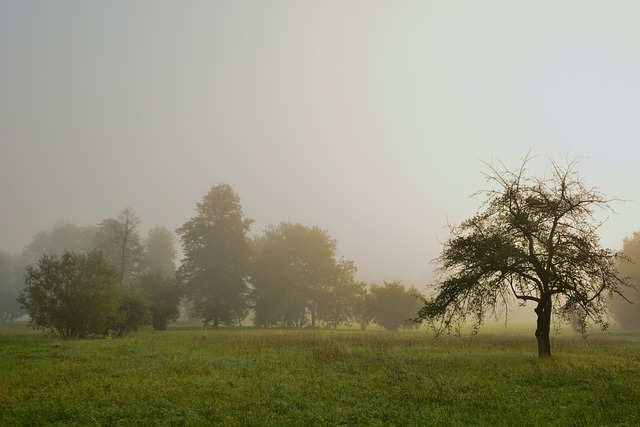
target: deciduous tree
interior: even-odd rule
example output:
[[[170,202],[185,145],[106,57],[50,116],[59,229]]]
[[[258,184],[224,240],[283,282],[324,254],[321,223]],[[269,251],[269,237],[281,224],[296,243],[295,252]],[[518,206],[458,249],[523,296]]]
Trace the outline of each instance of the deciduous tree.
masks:
[[[170,277],[175,271],[176,267],[175,263],[177,252],[175,246],[175,241],[173,233],[164,226],[156,226],[149,231],[148,236],[145,242],[144,261],[145,270],[152,272],[158,272],[164,277]]]
[[[625,238],[623,242],[623,250],[624,258],[618,259],[618,265],[621,276],[626,278],[636,287],[625,292],[625,298],[615,294],[611,298],[610,304],[614,317],[618,322],[622,328],[629,329],[640,328],[640,290],[637,285],[640,285],[640,232],[634,232],[631,237]]]
[[[151,303],[145,292],[134,287],[130,287],[122,290],[120,298],[117,305],[117,314],[110,325],[110,329],[119,337],[125,337],[129,332],[138,330],[143,326],[149,324],[151,319]]]
[[[17,301],[22,285],[22,279],[16,276],[17,264],[17,257],[13,256],[6,252],[0,250],[0,322],[12,320],[24,314],[24,312]]]
[[[364,282],[360,282],[358,286],[358,292],[356,296],[356,300],[354,306],[354,319],[359,325],[361,330],[364,331],[374,319],[374,316],[372,312],[372,299],[373,297],[370,290],[370,285]]]
[[[263,235],[254,240],[255,254],[253,259],[251,277],[253,306],[256,325],[262,327],[278,327],[297,328],[308,327],[315,328],[323,315],[329,316],[330,311],[337,315],[338,306],[331,308],[326,304],[335,305],[339,299],[338,290],[343,283],[347,287],[349,278],[355,270],[352,264],[341,264],[335,259],[336,242],[326,232],[317,227],[309,227],[284,222],[276,227],[268,227]],[[333,290],[337,291],[332,299],[330,294]]]
[[[196,206],[197,215],[177,230],[182,242],[183,251],[185,255],[177,274],[184,283],[186,294],[193,302],[193,313],[203,319],[206,325],[210,325],[216,330],[220,324],[236,324],[246,309],[248,288],[246,282],[251,252],[251,246],[247,235],[253,220],[244,217],[239,198],[229,185],[221,184],[212,188]]]
[[[36,262],[44,254],[51,254],[62,255],[65,251],[69,251],[80,254],[89,252],[95,249],[95,236],[98,230],[97,226],[80,226],[66,222],[61,222],[48,231],[42,231],[37,233],[29,245],[22,251],[21,258],[24,260],[25,266]]]
[[[102,334],[108,330],[118,316],[118,305],[121,294],[118,285],[119,274],[116,268],[108,263],[100,252],[92,252],[88,254],[78,254],[66,251],[61,256],[44,254],[35,265],[27,267],[24,291],[20,294],[19,301],[28,313],[35,328],[53,330],[63,338],[83,338],[93,334]]]
[[[86,254],[94,249],[95,237],[98,228],[94,226],[79,226],[67,222],[61,221],[50,230],[38,232],[28,246],[18,255],[11,257],[12,280],[5,277],[4,282],[5,290],[14,294],[11,298],[9,292],[5,298],[0,297],[8,307],[13,305],[13,316],[24,314],[16,300],[20,291],[24,286],[24,279],[27,267],[36,263],[44,254],[51,255],[61,255],[67,251],[79,254]]]
[[[357,269],[352,261],[341,260],[335,264],[334,277],[326,282],[320,296],[318,310],[318,318],[325,328],[336,328],[341,325],[350,326],[353,321],[357,321],[357,312],[360,294],[362,293],[364,284],[355,280],[355,276]]]
[[[108,218],[102,221],[98,228],[96,235],[96,245],[97,249],[101,250],[105,256],[120,272],[119,283],[122,286],[130,285],[142,271],[143,265],[143,248],[139,233],[140,220],[133,209],[129,207],[125,207],[120,212],[117,218]]]
[[[488,313],[498,317],[515,301],[534,303],[537,317],[536,335],[539,356],[551,356],[550,327],[553,314],[564,320],[575,319],[584,328],[591,321],[604,327],[608,326],[607,301],[609,293],[620,293],[625,285],[615,267],[616,252],[601,247],[597,231],[601,223],[595,218],[595,208],[610,209],[611,200],[607,198],[596,188],[587,187],[575,171],[576,163],[570,163],[564,168],[553,162],[543,177],[529,176],[526,168],[531,158],[526,158],[519,169],[511,170],[489,166],[488,182],[496,187],[479,193],[486,196],[481,212],[451,229],[451,237],[445,244],[438,261],[442,279],[435,286],[435,295],[426,301],[418,318],[432,321],[439,331],[448,330],[459,325],[468,316],[473,316],[478,327]]]
[[[151,321],[152,325],[155,330],[166,330],[169,322],[175,322],[179,316],[179,308],[181,296],[181,290],[174,281],[171,276],[165,276],[158,271],[151,271],[142,275],[138,280],[137,287],[143,291],[149,301],[149,305],[151,314]]]
[[[423,304],[418,291],[414,287],[407,288],[401,283],[396,281],[394,282],[384,282],[383,286],[377,285],[373,285],[370,290],[369,305],[368,310],[374,322],[385,329],[391,331],[396,331],[402,327],[413,327],[413,320],[417,315]]]

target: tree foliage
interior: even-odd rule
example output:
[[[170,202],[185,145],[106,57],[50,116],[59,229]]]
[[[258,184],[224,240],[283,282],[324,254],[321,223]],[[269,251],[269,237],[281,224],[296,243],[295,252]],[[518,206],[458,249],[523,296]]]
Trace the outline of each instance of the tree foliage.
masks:
[[[19,317],[24,314],[24,312],[17,301],[22,285],[22,281],[17,274],[18,267],[17,262],[17,257],[13,256],[6,252],[0,250],[0,321],[9,321]]]
[[[368,312],[375,323],[387,330],[392,331],[396,331],[403,327],[414,327],[415,325],[412,321],[417,315],[423,304],[420,293],[413,287],[407,288],[399,282],[384,282],[383,286],[377,285],[373,285],[370,290],[370,295],[368,303]]]
[[[253,309],[255,314],[254,322],[258,327],[314,328],[322,322],[332,327],[349,321],[350,309],[346,306],[350,293],[355,294],[356,285],[354,281],[355,267],[352,263],[336,259],[336,242],[326,232],[317,227],[309,227],[284,222],[275,227],[268,227],[262,236],[257,237],[254,242],[255,253],[253,258],[251,276]]]
[[[145,294],[148,299],[152,325],[155,330],[166,330],[169,322],[175,322],[179,316],[179,306],[182,294],[181,290],[174,281],[171,276],[164,276],[160,271],[152,271],[144,274],[138,279],[137,287]]]
[[[623,329],[635,329],[640,328],[640,290],[638,287],[640,284],[640,232],[634,232],[631,237],[625,238],[623,242],[623,251],[624,257],[618,260],[618,266],[621,276],[626,278],[636,287],[627,291],[624,298],[616,294],[612,295],[610,305],[614,316]]]
[[[323,324],[325,328],[336,328],[341,325],[350,326],[353,322],[357,320],[359,297],[361,295],[364,284],[355,280],[355,276],[357,269],[352,261],[340,260],[335,265],[335,269],[333,278],[327,282],[323,289],[319,299],[318,312],[318,321]]]
[[[176,268],[175,262],[177,254],[175,246],[175,241],[173,233],[164,226],[156,226],[150,230],[144,245],[145,249],[144,254],[144,267],[146,271],[157,272],[164,277],[169,277],[175,272]]]
[[[139,233],[140,219],[132,208],[126,206],[120,212],[117,218],[108,218],[104,220],[99,224],[95,239],[95,245],[98,250],[102,251],[105,257],[120,271],[119,280],[119,285],[129,285],[134,282],[143,269],[143,258],[144,250]]]
[[[229,185],[221,184],[212,188],[196,206],[197,215],[177,230],[182,242],[183,251],[185,256],[177,273],[184,284],[187,297],[193,301],[193,313],[203,319],[206,325],[211,325],[216,330],[220,324],[237,324],[246,312],[248,286],[246,282],[251,251],[251,247],[247,234],[253,221],[243,216],[240,200]]]
[[[11,290],[15,295],[6,305],[14,305],[13,318],[25,313],[21,308],[17,311],[14,309],[21,306],[16,301],[18,294],[24,286],[24,279],[28,265],[36,264],[44,254],[61,256],[67,251],[73,252],[79,254],[86,254],[95,249],[95,236],[98,228],[94,226],[80,226],[66,222],[58,222],[51,230],[38,232],[30,243],[20,254],[13,257],[13,278],[11,281]]]
[[[364,282],[360,282],[358,286],[358,291],[355,296],[355,301],[353,306],[354,312],[353,320],[360,326],[360,330],[364,331],[374,320],[374,316],[373,297],[371,293],[369,285]]]
[[[129,332],[138,330],[143,326],[149,324],[151,316],[151,303],[148,297],[144,291],[132,287],[130,288],[122,289],[121,295],[117,304],[117,314],[115,315],[110,328],[118,337],[125,337]]]
[[[104,334],[118,317],[118,305],[121,295],[118,285],[118,270],[108,263],[101,253],[78,254],[66,251],[61,255],[43,255],[36,264],[28,267],[25,280],[25,288],[19,297],[19,301],[28,313],[35,328],[55,331],[61,338],[83,338],[93,334]]]
[[[80,226],[66,222],[61,222],[48,231],[42,231],[37,233],[31,242],[24,250],[21,255],[23,261],[25,266],[36,262],[44,254],[51,254],[62,255],[65,251],[69,251],[80,254],[85,254],[95,249],[95,236],[98,230],[97,226]]]
[[[597,231],[601,223],[595,218],[595,208],[610,209],[610,201],[596,188],[588,188],[575,171],[575,161],[562,168],[553,161],[548,172],[542,177],[528,176],[526,169],[530,159],[526,158],[519,169],[514,171],[492,167],[486,177],[497,188],[479,192],[487,197],[481,212],[451,229],[451,237],[445,244],[438,261],[442,279],[437,283],[435,296],[425,301],[425,306],[420,310],[419,318],[433,321],[440,331],[457,327],[468,316],[473,316],[476,327],[481,324],[486,315],[502,316],[515,300],[534,303],[537,316],[536,334],[539,356],[551,356],[549,336],[552,314],[563,320],[576,319],[583,330],[590,321],[607,328],[607,297],[609,293],[620,293],[625,283],[619,276],[615,267],[616,252],[601,248]]]

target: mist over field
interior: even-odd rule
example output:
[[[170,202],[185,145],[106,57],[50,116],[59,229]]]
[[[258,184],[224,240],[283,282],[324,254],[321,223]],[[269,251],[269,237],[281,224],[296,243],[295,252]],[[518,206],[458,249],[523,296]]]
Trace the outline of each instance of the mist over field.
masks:
[[[468,196],[485,187],[483,162],[501,161],[514,168],[529,151],[540,157],[531,164],[533,172],[543,174],[550,157],[559,163],[582,157],[578,168],[587,183],[599,187],[604,194],[629,201],[614,204],[615,213],[602,212],[602,246],[621,249],[623,238],[638,230],[637,161],[640,154],[640,129],[635,115],[640,97],[640,30],[635,19],[640,7],[633,2],[539,2],[527,4],[498,0],[475,3],[425,1],[275,2],[180,2],[157,1],[88,3],[66,1],[2,2],[0,14],[0,249],[16,255],[29,245],[35,234],[65,222],[84,226],[97,224],[129,205],[140,216],[143,235],[158,224],[174,231],[194,215],[194,206],[212,186],[227,182],[239,196],[246,216],[255,220],[250,233],[258,236],[266,227],[285,221],[320,227],[338,242],[338,253],[356,264],[359,279],[370,281],[398,280],[422,288],[434,277],[430,261],[438,256],[448,235],[447,224],[456,224],[475,214],[482,200]]]
[[[638,160],[640,156],[640,1],[615,1],[287,0],[181,1],[159,0],[0,0],[0,425],[382,425],[459,426],[640,425],[640,210]]]

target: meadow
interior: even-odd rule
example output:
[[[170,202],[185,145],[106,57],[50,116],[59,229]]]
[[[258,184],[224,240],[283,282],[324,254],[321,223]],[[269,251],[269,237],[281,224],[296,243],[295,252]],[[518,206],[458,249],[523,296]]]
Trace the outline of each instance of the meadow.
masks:
[[[552,359],[537,358],[535,338],[529,333],[495,333],[435,338],[425,330],[395,333],[380,331],[301,331],[230,329],[217,331],[175,328],[166,332],[140,331],[122,339],[106,339],[63,341],[23,327],[0,327],[0,426],[90,425],[105,426],[194,426],[213,425],[236,426],[415,426],[640,426],[640,340],[634,337],[599,335],[585,339],[570,334],[553,337]]]

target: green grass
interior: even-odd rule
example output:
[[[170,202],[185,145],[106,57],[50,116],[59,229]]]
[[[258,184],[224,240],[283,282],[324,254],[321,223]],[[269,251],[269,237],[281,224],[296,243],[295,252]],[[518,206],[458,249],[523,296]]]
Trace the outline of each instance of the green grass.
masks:
[[[640,341],[630,337],[595,336],[586,340],[569,335],[554,338],[552,359],[538,359],[534,337],[528,335],[488,334],[475,336],[434,338],[424,331],[395,333],[379,331],[264,331],[245,329],[213,331],[183,329],[164,332],[143,331],[122,339],[64,341],[22,328],[0,329],[0,425],[100,425],[104,426],[167,425],[254,425],[301,426],[324,425],[422,425],[445,426],[489,425],[546,426],[640,426]]]

